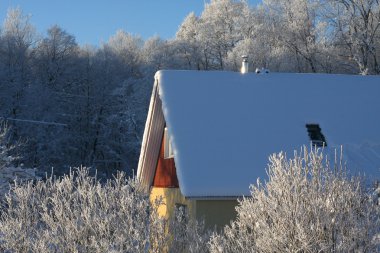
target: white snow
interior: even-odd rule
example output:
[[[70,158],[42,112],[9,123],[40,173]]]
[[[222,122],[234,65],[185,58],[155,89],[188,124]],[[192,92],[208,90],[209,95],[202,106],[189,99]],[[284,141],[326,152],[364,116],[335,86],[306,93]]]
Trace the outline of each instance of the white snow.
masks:
[[[328,153],[334,153],[334,149],[343,145],[344,154],[351,172],[364,174],[371,179],[380,179],[380,76],[363,76],[320,74],[287,74],[271,73],[266,75],[244,74],[232,72],[172,71],[159,71],[156,75],[163,104],[163,111],[172,141],[175,157],[175,161],[181,192],[187,197],[205,197],[249,195],[249,185],[256,182],[257,178],[265,179],[269,155],[284,150],[289,158],[293,156],[294,150],[299,150],[302,145],[311,146],[305,123],[318,123],[326,139]]]

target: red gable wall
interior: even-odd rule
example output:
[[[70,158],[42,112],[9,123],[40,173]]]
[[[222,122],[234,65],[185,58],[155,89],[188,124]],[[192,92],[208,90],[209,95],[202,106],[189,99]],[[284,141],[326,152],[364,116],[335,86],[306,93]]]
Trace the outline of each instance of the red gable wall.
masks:
[[[156,167],[155,174],[152,186],[157,187],[173,188],[177,188],[179,187],[178,180],[177,178],[175,165],[174,158],[166,159],[164,159],[164,139],[162,136],[161,146],[159,155]]]

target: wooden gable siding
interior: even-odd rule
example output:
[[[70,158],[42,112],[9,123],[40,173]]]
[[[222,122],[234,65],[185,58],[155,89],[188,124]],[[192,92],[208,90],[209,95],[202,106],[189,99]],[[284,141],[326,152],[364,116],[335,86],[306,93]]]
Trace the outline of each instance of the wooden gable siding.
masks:
[[[149,110],[143,137],[142,145],[137,172],[137,176],[142,186],[142,189],[147,193],[148,193],[152,184],[154,177],[156,167],[157,163],[157,158],[159,154],[161,143],[162,134],[164,130],[165,126],[165,121],[162,109],[162,102],[159,97],[158,90],[158,84],[156,80],[153,90],[149,108]]]
[[[163,136],[161,139],[161,146],[159,155],[157,163],[154,177],[153,184],[152,186],[157,187],[173,188],[177,188],[180,186],[179,185],[176,173],[176,169],[175,165],[174,158],[165,159],[164,156],[164,149],[165,145],[164,141],[165,141]]]

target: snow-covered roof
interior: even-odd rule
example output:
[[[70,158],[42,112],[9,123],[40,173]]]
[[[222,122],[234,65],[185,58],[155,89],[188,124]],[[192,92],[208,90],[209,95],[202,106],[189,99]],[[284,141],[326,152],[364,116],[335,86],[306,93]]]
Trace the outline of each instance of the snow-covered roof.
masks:
[[[274,73],[258,75],[253,73],[243,74],[235,72],[204,71],[158,71],[155,77],[162,106],[163,114],[171,137],[180,189],[185,197],[208,197],[249,195],[249,185],[256,182],[258,177],[265,179],[269,154],[284,151],[290,156],[303,145],[310,145],[306,124],[319,124],[327,143],[327,151],[343,146],[343,151],[348,164],[348,168],[352,173],[361,172],[372,178],[380,178],[380,76],[363,76],[320,74],[292,74]],[[139,163],[139,175],[142,169]]]

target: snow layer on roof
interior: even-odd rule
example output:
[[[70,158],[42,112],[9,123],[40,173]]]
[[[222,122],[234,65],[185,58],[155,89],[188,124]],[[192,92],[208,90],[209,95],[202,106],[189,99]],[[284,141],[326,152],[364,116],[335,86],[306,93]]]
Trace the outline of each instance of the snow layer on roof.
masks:
[[[257,178],[265,179],[269,154],[285,151],[289,157],[303,145],[311,145],[305,125],[309,123],[319,124],[326,139],[328,153],[334,153],[333,149],[343,145],[344,154],[351,172],[365,174],[372,179],[380,177],[380,76],[363,76],[316,74],[284,74],[274,73],[263,75],[226,72],[177,71],[159,71],[156,75],[163,104],[163,111],[172,140],[178,177],[181,191],[186,197],[225,196],[234,196],[249,195],[249,185],[256,182]]]

